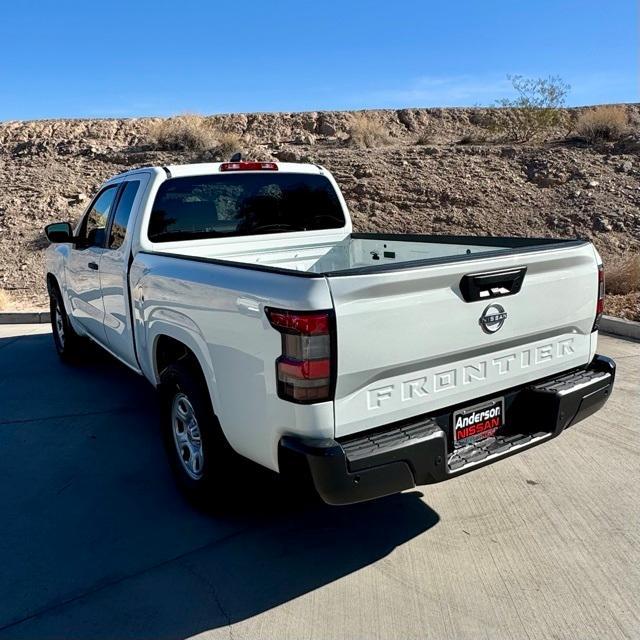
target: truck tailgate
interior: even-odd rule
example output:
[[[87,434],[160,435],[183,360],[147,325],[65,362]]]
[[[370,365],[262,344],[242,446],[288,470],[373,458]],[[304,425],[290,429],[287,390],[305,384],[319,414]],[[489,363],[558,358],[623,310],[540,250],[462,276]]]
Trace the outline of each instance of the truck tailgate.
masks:
[[[592,355],[592,330],[596,307],[598,280],[595,252],[591,244],[575,244],[484,259],[475,259],[354,275],[329,275],[328,280],[335,307],[337,335],[337,376],[335,402],[336,438],[483,397],[587,363]],[[527,267],[520,292],[492,299],[465,302],[459,286],[464,275]],[[487,309],[492,304],[500,305],[507,317],[483,328],[479,318],[497,313],[495,308]]]

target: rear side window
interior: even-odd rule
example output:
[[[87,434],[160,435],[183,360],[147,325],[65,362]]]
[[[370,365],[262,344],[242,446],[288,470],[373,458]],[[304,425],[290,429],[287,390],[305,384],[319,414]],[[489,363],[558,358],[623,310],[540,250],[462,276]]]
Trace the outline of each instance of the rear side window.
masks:
[[[174,178],[162,183],[155,200],[148,229],[148,237],[153,242],[164,242],[193,239],[341,228],[345,225],[345,218],[335,190],[326,177],[317,174],[269,173],[242,173]]]
[[[140,183],[139,181],[126,182],[121,196],[118,202],[112,223],[108,245],[110,249],[117,249],[123,244],[132,208]]]

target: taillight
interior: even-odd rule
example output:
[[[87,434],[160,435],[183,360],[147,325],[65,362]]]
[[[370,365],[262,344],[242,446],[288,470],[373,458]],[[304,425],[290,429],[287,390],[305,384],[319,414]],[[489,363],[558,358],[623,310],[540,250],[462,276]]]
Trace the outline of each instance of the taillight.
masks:
[[[278,395],[284,399],[300,403],[311,403],[329,400],[333,397],[335,361],[333,355],[332,337],[333,315],[331,311],[298,312],[271,308],[266,308],[265,312],[271,324],[282,336],[282,354],[276,361],[276,370],[278,385]]]
[[[222,172],[229,171],[278,171],[278,165],[273,162],[227,162],[221,164],[218,170]]]
[[[602,264],[598,264],[598,288],[596,310],[596,315],[592,331],[598,330],[600,321],[604,310],[605,286],[605,282],[604,269]]]

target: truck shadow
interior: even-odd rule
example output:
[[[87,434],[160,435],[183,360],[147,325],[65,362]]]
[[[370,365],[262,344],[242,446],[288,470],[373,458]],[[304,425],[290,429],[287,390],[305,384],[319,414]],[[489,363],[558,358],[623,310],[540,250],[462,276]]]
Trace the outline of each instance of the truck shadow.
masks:
[[[154,393],[148,383],[100,352],[91,351],[90,363],[73,368],[59,364],[48,334],[0,338],[0,567],[0,638],[127,638],[132,637],[183,638],[253,618],[287,603],[300,615],[298,598],[343,579],[347,588],[355,588],[354,576],[437,524],[439,516],[423,502],[416,491],[365,504],[338,508],[292,499],[275,475],[250,466],[228,481],[238,499],[232,508],[205,512],[190,507],[174,488],[158,435]]]

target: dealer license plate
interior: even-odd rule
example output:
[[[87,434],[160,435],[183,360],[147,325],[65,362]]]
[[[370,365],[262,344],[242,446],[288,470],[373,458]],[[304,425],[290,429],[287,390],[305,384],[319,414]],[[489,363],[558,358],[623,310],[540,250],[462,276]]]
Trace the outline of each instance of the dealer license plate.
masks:
[[[463,447],[483,439],[493,436],[497,430],[504,426],[504,397],[493,400],[454,412],[453,417],[453,440],[455,448]]]

